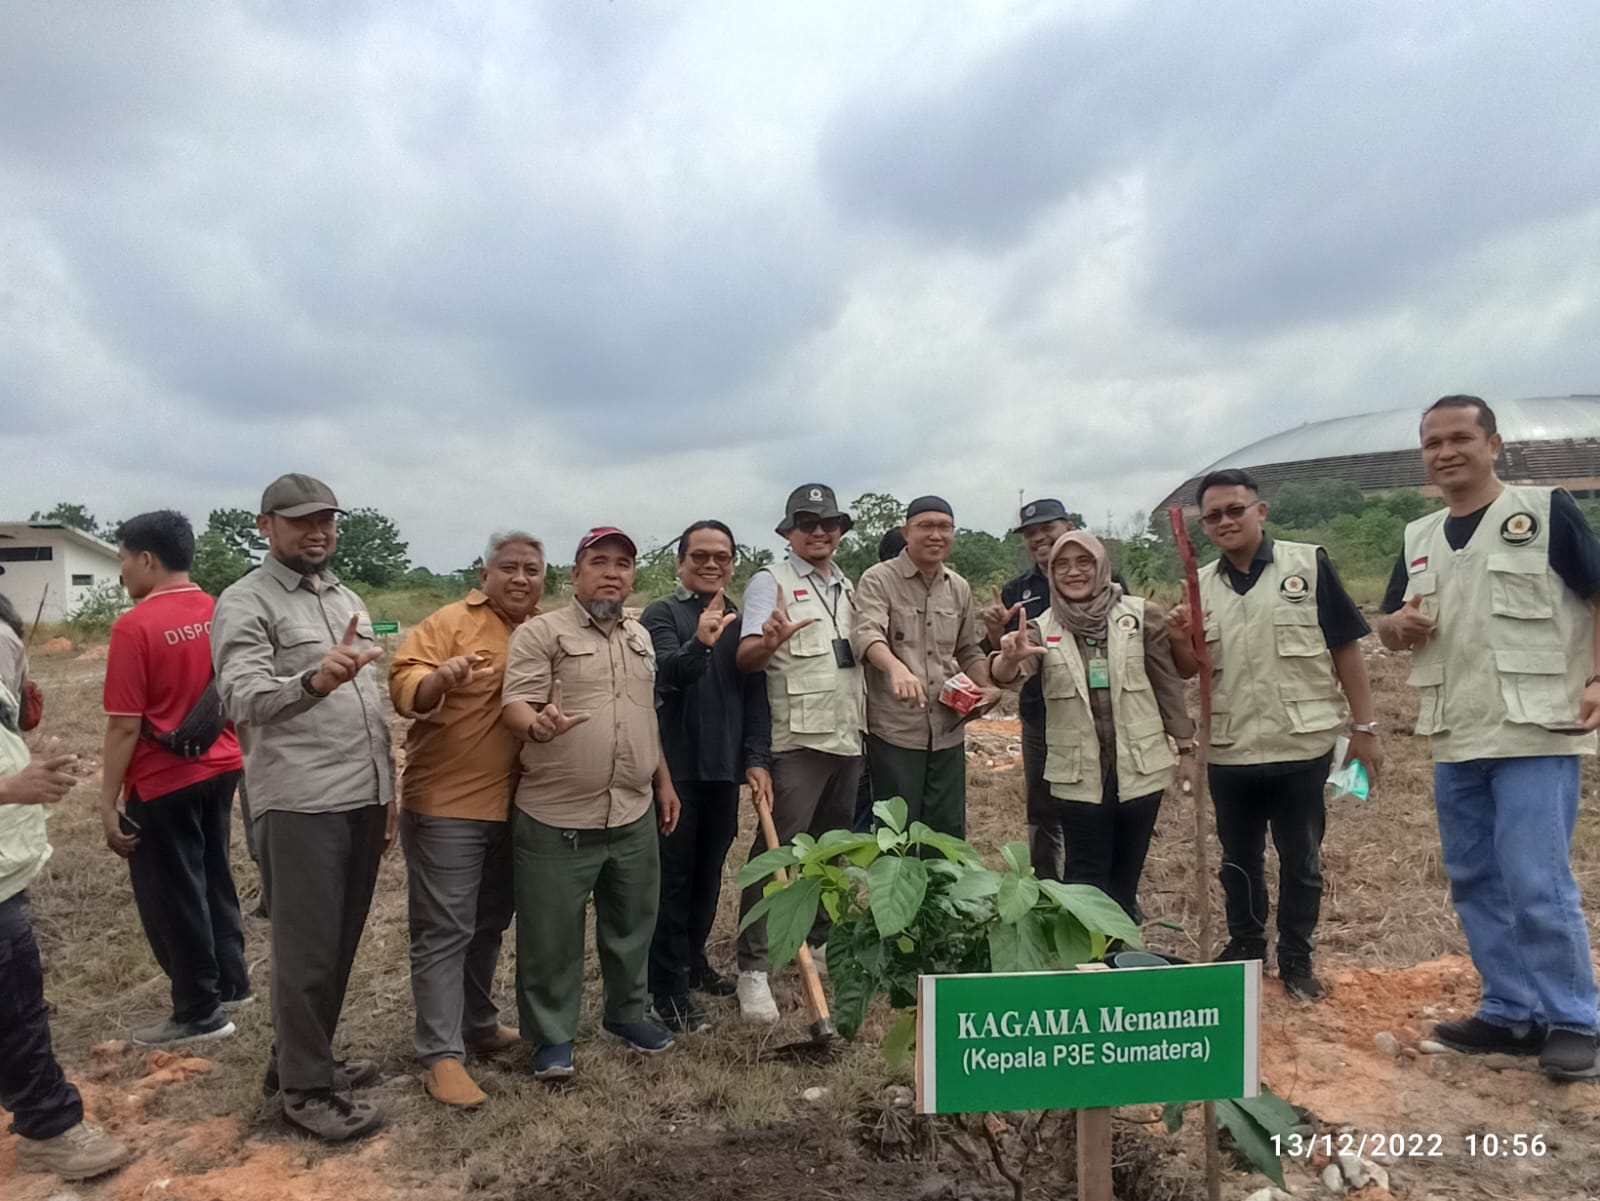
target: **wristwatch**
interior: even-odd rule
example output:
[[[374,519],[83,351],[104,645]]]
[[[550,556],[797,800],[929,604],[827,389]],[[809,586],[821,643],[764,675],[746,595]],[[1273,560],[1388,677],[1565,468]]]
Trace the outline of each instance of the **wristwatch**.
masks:
[[[328,697],[329,693],[319,691],[313,686],[312,682],[318,670],[314,668],[303,672],[300,678],[303,691],[309,696],[320,699]]]
[[[1367,723],[1353,723],[1351,729],[1353,733],[1362,733],[1376,736],[1379,732],[1379,724],[1375,721]]]

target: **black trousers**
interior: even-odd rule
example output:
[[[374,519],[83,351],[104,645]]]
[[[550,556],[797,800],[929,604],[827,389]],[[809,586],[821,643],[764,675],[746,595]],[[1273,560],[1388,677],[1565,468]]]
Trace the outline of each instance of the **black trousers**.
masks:
[[[37,1140],[53,1138],[83,1121],[83,1108],[78,1090],[66,1080],[53,1054],[44,990],[41,960],[32,929],[29,899],[26,890],[0,902],[0,1106],[12,1114],[11,1130],[23,1138]]]
[[[332,1087],[334,1066],[332,1042],[372,897],[383,852],[387,807],[376,803],[334,813],[301,813],[270,809],[257,817],[264,889],[272,912],[272,1009],[280,1083],[285,1090],[306,1091]]]
[[[1269,827],[1279,859],[1278,963],[1310,960],[1323,890],[1320,849],[1325,830],[1324,790],[1332,753],[1311,761],[1260,765],[1211,765],[1207,771],[1223,855],[1220,877],[1224,889],[1230,939],[1266,956],[1266,924],[1270,909],[1264,870],[1265,840]]]
[[[1113,771],[1105,781],[1101,803],[1052,800],[1065,843],[1065,868],[1063,882],[1095,885],[1116,901],[1133,920],[1139,883],[1159,811],[1162,793],[1120,801],[1116,775]]]
[[[660,836],[660,904],[649,956],[648,983],[651,994],[659,997],[681,995],[689,990],[690,982],[707,973],[706,943],[714,923],[720,897],[724,860],[737,833],[739,810],[739,785],[733,782],[673,781],[682,806],[678,825],[672,834]]]
[[[1063,802],[1052,797],[1044,773],[1047,750],[1043,726],[1023,722],[1021,735],[1022,759],[1031,862],[1037,877],[1064,883],[1064,839],[1060,811]]]
[[[233,795],[240,773],[231,771],[146,802],[132,794],[125,805],[128,817],[139,824],[139,845],[128,861],[136,908],[157,962],[171,981],[172,1017],[182,1023],[200,1022],[214,1015],[220,1003],[249,995],[240,909],[231,870],[229,849]]]

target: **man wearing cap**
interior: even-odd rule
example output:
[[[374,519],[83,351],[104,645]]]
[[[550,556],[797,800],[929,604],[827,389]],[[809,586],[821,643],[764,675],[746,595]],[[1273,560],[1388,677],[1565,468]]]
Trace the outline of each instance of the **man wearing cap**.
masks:
[[[965,836],[965,760],[963,716],[940,700],[945,680],[964,671],[982,694],[974,713],[996,702],[1001,691],[991,685],[969,584],[944,564],[954,541],[955,527],[951,505],[937,496],[923,496],[909,503],[904,530],[907,547],[894,559],[871,566],[861,578],[851,639],[856,657],[867,665],[867,753],[875,799],[903,797],[911,820],[920,820],[938,832]]]
[[[272,1013],[277,1042],[265,1085],[269,1094],[281,1090],[286,1120],[330,1142],[368,1134],[383,1123],[382,1111],[367,1101],[350,1099],[344,1092],[377,1080],[378,1065],[367,1061],[336,1062],[331,1045],[383,855],[398,831],[392,760],[378,679],[366,667],[380,655],[363,601],[328,569],[337,544],[339,504],[329,486],[304,474],[289,474],[269,485],[262,499],[258,528],[269,544],[263,563],[222,593],[213,619],[212,646],[220,695],[238,730],[259,838],[263,890],[272,912]]]
[[[561,1081],[574,1076],[574,1043],[582,1001],[586,908],[594,897],[597,948],[604,990],[603,1030],[640,1053],[657,1054],[674,1045],[668,1030],[645,1018],[647,962],[660,899],[658,833],[672,834],[681,808],[660,745],[655,708],[655,658],[649,634],[622,610],[634,584],[636,548],[616,527],[598,527],[579,540],[573,567],[574,603],[518,626],[508,647],[501,720],[521,741],[521,769],[513,817],[513,861],[517,917],[517,993],[522,1035],[535,1041],[534,1074],[540,1080]]]
[[[467,1050],[486,1055],[516,1047],[519,1033],[501,1024],[492,991],[504,931],[510,923],[514,906],[509,815],[520,742],[501,722],[501,694],[508,646],[513,631],[537,609],[544,592],[545,556],[542,541],[523,530],[491,533],[483,555],[478,588],[430,615],[412,629],[390,666],[390,694],[397,714],[412,718],[400,783],[402,847],[407,861],[412,990],[416,1011],[415,1044],[428,1094],[444,1104],[471,1107],[487,1099],[464,1067]]]
[[[737,663],[744,672],[765,672],[771,718],[773,819],[779,841],[787,844],[799,833],[817,834],[851,826],[856,789],[862,768],[861,749],[865,715],[862,673],[850,643],[855,618],[854,589],[833,558],[853,519],[839,508],[832,488],[816,483],[802,485],[791,493],[776,532],[790,543],[785,559],[755,574],[746,588]],[[779,1014],[770,990],[766,923],[758,920],[740,933],[737,950],[739,973],[737,992],[742,1016],[750,1022],[775,1023]],[[815,955],[826,941],[827,919],[820,911],[808,939]],[[761,900],[762,885],[753,885],[741,894],[741,916]],[[767,848],[758,831],[751,850],[752,858]]]
[[[1059,536],[1077,528],[1059,499],[1047,498],[1028,502],[1021,508],[1016,532],[1022,536],[1034,566],[1010,581],[1000,591],[995,602],[980,613],[985,630],[984,649],[998,652],[1003,635],[1020,621],[1036,621],[1050,606],[1050,588],[1046,573],[1051,550]],[[1045,709],[1040,672],[1023,684],[1019,698],[1023,768],[1032,865],[1039,877],[1059,881],[1064,878],[1065,850],[1058,803],[1052,798],[1045,778]]]

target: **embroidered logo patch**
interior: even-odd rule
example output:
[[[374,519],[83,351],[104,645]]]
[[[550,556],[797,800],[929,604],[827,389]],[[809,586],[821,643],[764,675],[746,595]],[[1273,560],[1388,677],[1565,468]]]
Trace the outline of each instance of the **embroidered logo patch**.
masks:
[[[1301,602],[1309,595],[1309,585],[1305,577],[1298,575],[1291,575],[1284,578],[1280,584],[1280,595],[1285,599],[1291,602]]]
[[[1116,624],[1117,629],[1125,633],[1130,633],[1136,631],[1141,624],[1135,615],[1131,614],[1124,614],[1117,619]]]
[[[1413,574],[1424,571],[1428,568],[1429,560],[1428,556],[1421,556],[1409,562],[1408,569],[1408,573]]]
[[[1539,521],[1533,514],[1526,512],[1517,512],[1506,518],[1500,528],[1500,538],[1509,545],[1519,546],[1527,544],[1536,538],[1539,532]]]
[[[1028,517],[1030,518],[1036,514],[1037,510],[1037,505],[1031,504],[1024,509],[1024,517]]]
[[[1032,599],[1033,595],[1031,589],[1025,589],[1022,595],[1022,600],[1027,600]]]
[[[808,494],[808,499],[815,501],[821,501],[823,498],[823,491],[819,488],[811,488]]]

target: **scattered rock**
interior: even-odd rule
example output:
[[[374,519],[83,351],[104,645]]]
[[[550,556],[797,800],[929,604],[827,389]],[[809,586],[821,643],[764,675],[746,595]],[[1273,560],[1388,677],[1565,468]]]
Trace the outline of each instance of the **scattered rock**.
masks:
[[[1401,1042],[1392,1032],[1384,1031],[1376,1035],[1374,1041],[1379,1051],[1387,1055],[1395,1056],[1401,1052]]]
[[[808,1103],[817,1103],[824,1099],[828,1094],[827,1088],[818,1086],[813,1086],[806,1089],[802,1092],[802,1100]]]
[[[1424,1039],[1419,1042],[1418,1049],[1421,1053],[1430,1055],[1443,1054],[1448,1053],[1450,1049],[1444,1045],[1436,1041],[1429,1039]]]
[[[1334,1194],[1342,1194],[1344,1187],[1344,1179],[1341,1172],[1336,1164],[1329,1164],[1322,1173],[1322,1180],[1324,1187]]]
[[[1337,1158],[1338,1166],[1344,1178],[1352,1189],[1359,1190],[1374,1182],[1383,1190],[1388,1191],[1389,1179],[1387,1170],[1365,1158],[1349,1153],[1340,1153]]]
[[[125,1040],[112,1040],[97,1044],[90,1050],[89,1061],[84,1073],[89,1078],[95,1080],[105,1080],[115,1074],[121,1067],[129,1045]]]
[[[1244,1201],[1293,1201],[1292,1195],[1275,1187],[1266,1187],[1253,1192]]]
[[[156,1051],[150,1054],[147,1063],[149,1073],[134,1085],[135,1089],[147,1091],[167,1085],[181,1083],[212,1072],[216,1066],[214,1062],[203,1058],[187,1057],[170,1052]]]
[[[108,656],[108,646],[95,646],[89,648],[75,658],[79,661],[105,661]]]
[[[957,1195],[955,1181],[944,1175],[936,1173],[925,1178],[918,1186],[913,1194],[915,1201],[949,1201]]]
[[[884,1089],[884,1097],[889,1103],[892,1108],[909,1108],[914,1102],[914,1093],[912,1089],[903,1085],[890,1085]]]
[[[62,653],[73,650],[73,642],[69,639],[57,636],[45,641],[41,649],[43,653],[48,654]]]

